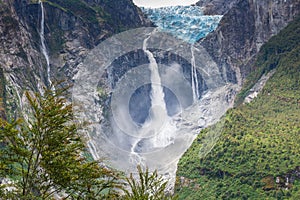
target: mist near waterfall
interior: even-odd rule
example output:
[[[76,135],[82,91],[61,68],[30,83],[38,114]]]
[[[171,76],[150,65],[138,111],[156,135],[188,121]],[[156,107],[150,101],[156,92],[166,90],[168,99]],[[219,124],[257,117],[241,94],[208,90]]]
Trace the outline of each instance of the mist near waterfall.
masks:
[[[89,145],[90,151],[94,158],[107,158],[107,164],[126,173],[135,172],[137,164],[149,167],[151,171],[156,169],[166,178],[171,179],[170,188],[174,184],[177,165],[178,160],[188,148],[202,128],[206,127],[216,122],[232,104],[230,93],[234,86],[228,85],[224,82],[217,66],[212,60],[207,52],[199,44],[192,45],[153,28],[142,28],[124,32],[108,39],[91,51],[78,73],[74,78],[73,101],[81,107],[73,108],[79,120],[90,122],[90,126],[85,130],[89,137]],[[99,91],[105,90],[107,96],[104,104],[99,103],[101,98]],[[207,140],[211,143],[215,142],[215,137],[213,141]]]

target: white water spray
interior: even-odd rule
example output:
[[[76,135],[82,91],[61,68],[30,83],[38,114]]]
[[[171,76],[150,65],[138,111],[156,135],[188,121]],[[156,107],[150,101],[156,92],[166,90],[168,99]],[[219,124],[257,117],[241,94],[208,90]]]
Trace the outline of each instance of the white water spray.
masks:
[[[143,50],[146,54],[149,60],[149,68],[151,72],[151,92],[150,96],[151,100],[151,105],[149,117],[146,121],[146,126],[148,121],[149,122],[153,125],[157,125],[152,128],[154,128],[158,127],[158,129],[160,129],[162,124],[165,122],[168,117],[166,105],[164,98],[164,94],[160,76],[158,68],[158,64],[157,64],[153,54],[152,55],[151,51],[147,50],[147,41],[149,40],[150,36],[144,40],[143,45]],[[156,132],[155,133],[160,130],[152,130]]]
[[[160,32],[155,33],[155,29],[137,29],[125,34],[120,34],[100,45],[98,49],[90,54],[76,77],[73,96],[77,105],[83,105],[84,109],[81,108],[79,113],[82,120],[90,119],[93,124],[88,132],[93,143],[90,147],[92,152],[102,157],[107,157],[111,166],[127,173],[135,172],[136,164],[147,166],[151,170],[157,169],[159,174],[171,179],[169,188],[173,188],[175,181],[177,162],[193,141],[201,129],[216,122],[231,105],[234,90],[229,86],[225,86],[218,68],[204,48],[198,45],[191,49],[190,45],[183,45],[181,50],[182,41],[172,43],[174,39]],[[112,115],[110,119],[111,127],[107,126],[106,122],[101,123],[102,118],[93,116],[103,114],[99,105],[95,103],[99,74],[106,74],[105,67],[115,59],[115,55],[123,55],[141,48],[149,63],[129,70],[124,75],[118,82],[112,91],[111,104]],[[149,110],[149,116],[143,125],[136,124],[133,120],[128,106],[136,89],[150,82],[151,91],[145,105]],[[186,74],[179,63],[168,65],[158,65],[150,49],[159,49],[163,51],[168,51],[179,48],[179,52],[174,51],[175,55],[179,55],[192,63],[190,75],[192,75],[194,87],[192,91],[190,82],[186,78]],[[168,88],[175,96],[179,103],[181,108],[171,116],[167,115],[166,103],[169,109],[173,109],[171,100],[165,103],[166,95],[163,88]],[[200,73],[207,86],[207,90],[200,95],[201,99],[193,102],[193,91],[197,98],[197,82]],[[105,52],[109,52],[116,50],[108,59]],[[208,141],[214,145],[216,136]],[[98,66],[104,59],[103,67]],[[146,91],[144,90],[140,95],[145,95]],[[107,86],[113,83],[109,82]]]
[[[131,153],[132,154],[131,158],[131,162],[135,162],[137,164],[143,164],[143,159],[136,151],[136,147],[138,147],[139,143],[143,138],[143,136],[154,136],[154,139],[157,146],[165,146],[169,144],[168,134],[162,136],[161,133],[165,133],[165,127],[170,118],[167,113],[167,109],[164,97],[164,94],[161,79],[159,72],[157,63],[152,52],[147,49],[147,43],[151,35],[143,41],[143,50],[147,56],[149,60],[149,69],[151,73],[151,78],[150,76],[151,84],[151,95],[150,93],[151,105],[149,115],[145,122],[139,131],[139,138],[132,144]]]
[[[47,80],[50,87],[52,84],[50,77],[50,62],[49,57],[45,43],[45,39],[44,22],[45,18],[43,2],[40,0],[39,1],[39,2],[41,9],[41,15],[40,32],[41,48],[41,50],[46,60],[47,66]]]
[[[88,137],[87,148],[88,146],[89,151],[91,154],[94,160],[99,160],[100,158],[100,157],[96,151],[96,148],[94,144],[89,135],[90,134],[86,134]]]
[[[199,94],[198,77],[196,67],[195,57],[194,52],[195,48],[192,44],[191,47],[191,56],[192,54],[191,63],[191,70],[192,82],[193,98],[194,102],[196,102],[199,98]]]
[[[129,160],[132,164],[137,165],[145,166],[144,165],[145,161],[143,157],[138,154],[135,150],[138,145],[140,141],[139,137],[132,145],[131,150],[131,154]]]

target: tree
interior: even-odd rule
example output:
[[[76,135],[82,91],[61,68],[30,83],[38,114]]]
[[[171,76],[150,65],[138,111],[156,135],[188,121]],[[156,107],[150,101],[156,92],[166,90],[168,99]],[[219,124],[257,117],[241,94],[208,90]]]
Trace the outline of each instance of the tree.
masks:
[[[80,125],[73,121],[74,117],[72,110],[72,104],[62,97],[66,90],[55,90],[57,91],[46,90],[43,95],[26,92],[26,96],[28,100],[31,110],[28,120],[20,119],[10,123],[6,121],[2,120],[0,124],[0,177],[12,179],[11,191],[6,191],[8,185],[0,187],[0,196],[6,199],[52,199],[54,195],[61,194],[67,199],[103,199],[107,198],[112,199],[118,197],[115,188],[120,187],[117,173],[110,169],[99,164],[100,161],[88,161],[84,154],[86,150],[84,136],[79,134]]]
[[[126,182],[129,187],[129,189],[124,189],[125,194],[122,199],[127,200],[170,200],[177,199],[177,197],[175,196],[171,196],[165,193],[166,188],[168,181],[164,181],[162,177],[158,175],[157,171],[150,173],[148,168],[146,168],[146,172],[142,170],[141,166],[137,166],[138,172],[138,180],[135,179],[132,173],[131,173],[129,178],[126,178]]]
[[[139,180],[135,180],[132,174],[125,181],[129,185],[130,191],[124,188],[124,180],[120,178],[119,173],[107,167],[100,161],[90,161],[84,156],[86,151],[85,142],[85,137],[80,134],[80,129],[84,126],[75,121],[72,109],[72,104],[62,97],[66,90],[55,90],[57,91],[46,90],[43,95],[26,92],[29,108],[28,119],[20,119],[10,122],[4,120],[0,120],[0,180],[6,177],[6,184],[0,184],[0,195],[2,199],[20,199],[24,200],[47,199],[52,199],[56,195],[60,195],[65,199],[106,199],[159,200],[176,199],[164,193],[168,182],[158,175],[156,171],[150,174],[148,169],[144,172],[139,165],[138,168]],[[120,190],[124,190],[124,195],[120,195]]]

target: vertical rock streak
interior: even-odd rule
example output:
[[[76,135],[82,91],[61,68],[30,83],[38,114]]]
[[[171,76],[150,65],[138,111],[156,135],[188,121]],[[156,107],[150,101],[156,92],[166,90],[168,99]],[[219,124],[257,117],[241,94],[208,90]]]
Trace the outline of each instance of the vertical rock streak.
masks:
[[[41,50],[46,60],[47,68],[47,81],[50,87],[52,84],[50,77],[50,62],[49,57],[45,43],[45,31],[44,26],[45,16],[43,2],[40,0],[39,1],[39,2],[41,9],[41,14],[40,31],[41,48]]]

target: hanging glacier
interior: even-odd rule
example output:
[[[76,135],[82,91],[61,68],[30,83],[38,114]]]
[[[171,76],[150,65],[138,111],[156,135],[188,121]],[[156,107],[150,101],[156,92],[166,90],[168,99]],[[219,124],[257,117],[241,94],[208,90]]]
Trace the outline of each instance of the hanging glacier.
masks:
[[[214,31],[217,27],[223,15],[204,15],[200,7],[196,6],[170,6],[172,7],[152,8],[142,8],[142,10],[151,21],[158,27],[160,31],[163,31],[169,33],[178,38],[190,43],[194,43],[207,36],[209,33]]]

